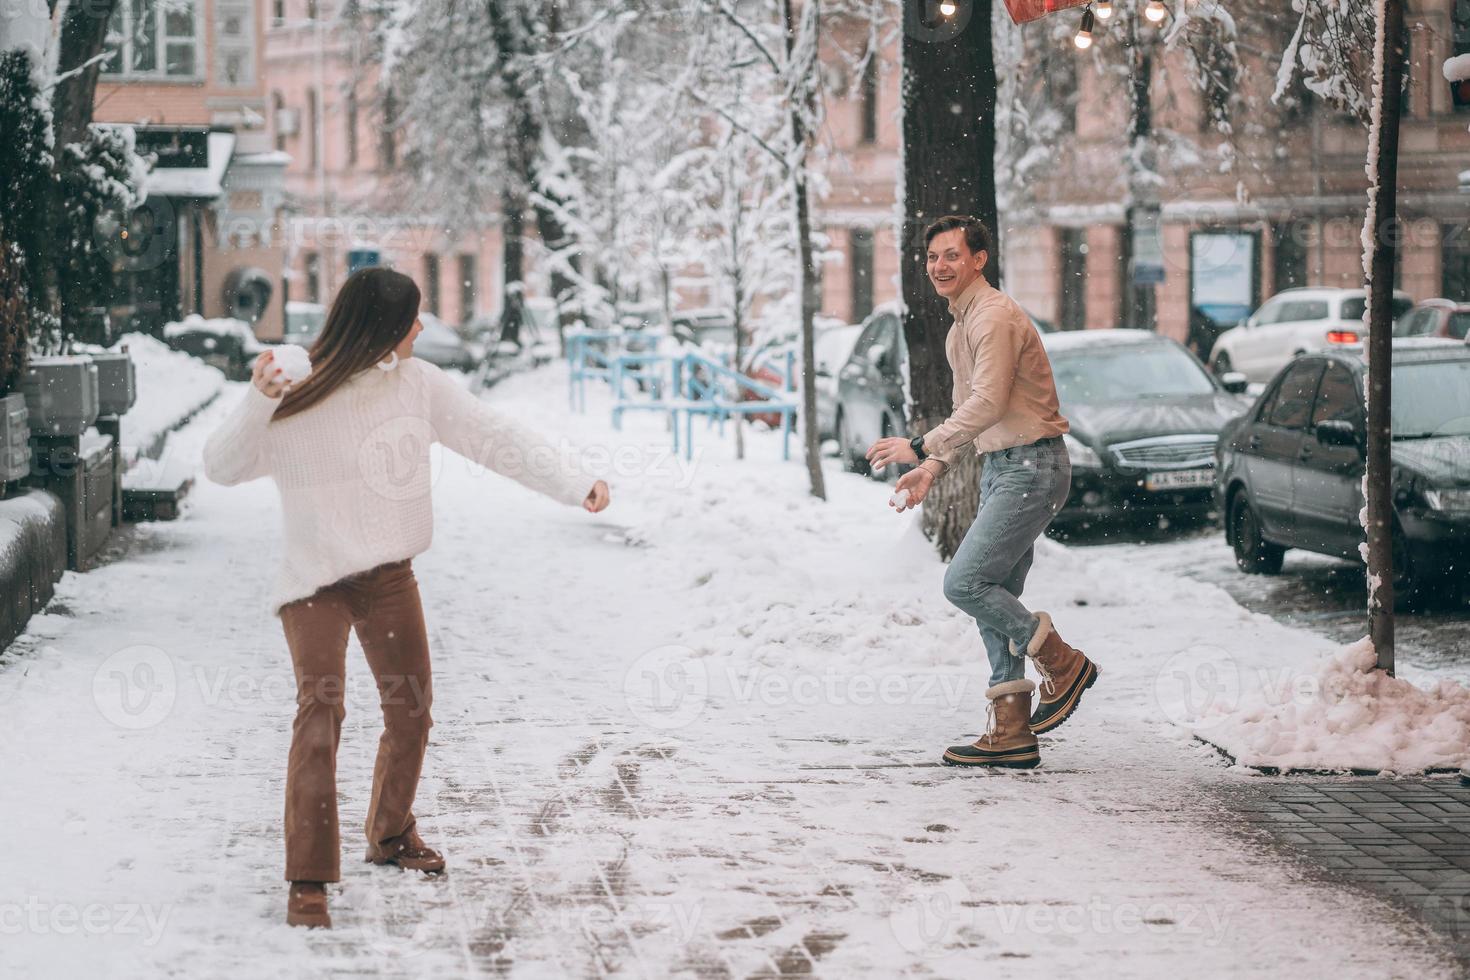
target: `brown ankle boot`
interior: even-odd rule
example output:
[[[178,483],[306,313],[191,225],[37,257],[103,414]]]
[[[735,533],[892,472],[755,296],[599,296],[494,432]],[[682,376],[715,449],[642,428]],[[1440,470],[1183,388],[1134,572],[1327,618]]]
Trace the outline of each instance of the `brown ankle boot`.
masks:
[[[1030,721],[1031,730],[1038,734],[1054,729],[1063,723],[1077,707],[1084,691],[1095,683],[1099,672],[1095,664],[1080,651],[1070,646],[1058,636],[1049,614],[1038,612],[1039,627],[1025,651],[1035,663],[1043,679],[1038,695],[1038,706]],[[1019,656],[1020,652],[1012,643],[1012,652]]]
[[[944,752],[943,761],[949,765],[1033,768],[1039,763],[1038,743],[1028,724],[1031,696],[1036,687],[1031,681],[1024,679],[1002,683],[989,688],[986,693],[990,701],[991,724],[988,731],[972,745],[952,746]]]
[[[288,899],[287,925],[320,928],[331,928],[331,922],[324,883],[311,881],[292,881],[290,887]]]
[[[444,857],[426,845],[413,828],[407,832],[382,844],[369,846],[365,859],[369,862],[380,865],[396,865],[405,870],[416,870],[431,874],[443,873],[445,866]]]

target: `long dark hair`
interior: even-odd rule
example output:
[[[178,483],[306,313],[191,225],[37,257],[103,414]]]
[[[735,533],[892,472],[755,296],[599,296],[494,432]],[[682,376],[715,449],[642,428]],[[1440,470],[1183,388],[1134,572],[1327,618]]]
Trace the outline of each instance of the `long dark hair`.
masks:
[[[307,379],[287,393],[271,419],[279,420],[301,412],[320,402],[350,377],[380,361],[407,336],[418,314],[421,299],[420,290],[410,277],[387,268],[369,267],[352,274],[339,289],[318,339],[309,352],[313,372]]]

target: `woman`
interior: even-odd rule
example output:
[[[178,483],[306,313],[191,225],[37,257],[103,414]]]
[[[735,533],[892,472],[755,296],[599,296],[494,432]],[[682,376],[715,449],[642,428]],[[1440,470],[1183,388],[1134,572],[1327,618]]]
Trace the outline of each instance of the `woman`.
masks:
[[[381,267],[357,271],[343,284],[310,356],[313,372],[299,383],[289,385],[269,350],[257,359],[247,396],[204,447],[205,473],[226,486],[270,475],[280,488],[286,536],[285,558],[272,596],[272,609],[280,616],[297,678],[297,706],[288,761],[285,810],[286,878],[290,882],[287,921],[294,925],[330,927],[324,883],[341,880],[334,762],[344,710],[345,658],[349,629],[355,630],[378,686],[384,719],[366,825],[368,861],[431,873],[443,872],[444,859],[419,838],[411,810],[431,724],[431,675],[425,625],[411,559],[428,548],[432,536],[430,444],[435,441],[554,499],[597,513],[610,503],[607,483],[579,475],[576,457],[561,458],[549,443],[489,408],[441,370],[412,356],[421,293],[409,277]]]

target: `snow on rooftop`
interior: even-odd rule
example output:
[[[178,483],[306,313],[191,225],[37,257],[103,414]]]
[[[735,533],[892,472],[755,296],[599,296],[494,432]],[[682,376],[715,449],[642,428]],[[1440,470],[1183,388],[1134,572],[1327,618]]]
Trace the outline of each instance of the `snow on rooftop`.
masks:
[[[148,174],[145,187],[149,195],[212,199],[222,194],[222,180],[231,160],[236,138],[233,133],[219,132],[209,132],[208,137],[208,158],[206,167],[180,168],[156,168]]]

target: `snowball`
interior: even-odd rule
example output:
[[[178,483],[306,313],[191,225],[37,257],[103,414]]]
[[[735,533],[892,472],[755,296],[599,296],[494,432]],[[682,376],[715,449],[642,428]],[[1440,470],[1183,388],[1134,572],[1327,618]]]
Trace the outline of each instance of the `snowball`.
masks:
[[[898,491],[891,496],[889,500],[889,504],[901,512],[909,507],[910,491],[906,489]]]
[[[307,350],[301,346],[288,344],[274,348],[272,356],[273,361],[284,373],[285,380],[291,383],[297,383],[306,379],[312,373],[312,367]]]

